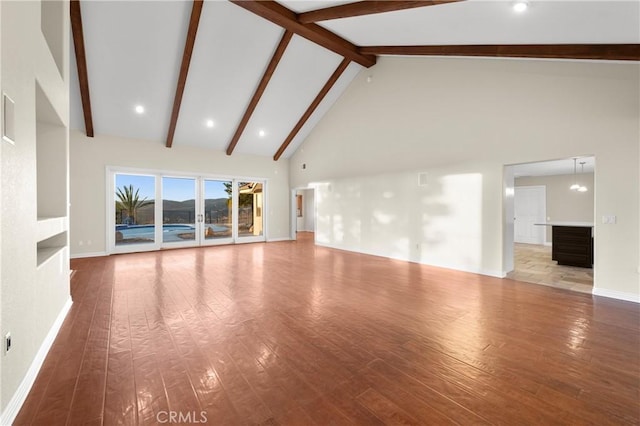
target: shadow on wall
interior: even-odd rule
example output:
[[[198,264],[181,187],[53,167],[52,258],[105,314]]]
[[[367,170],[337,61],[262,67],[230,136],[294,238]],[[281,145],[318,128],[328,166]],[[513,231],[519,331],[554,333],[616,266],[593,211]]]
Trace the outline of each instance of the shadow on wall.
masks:
[[[477,270],[481,268],[482,228],[482,175],[478,173],[452,174],[429,174],[424,182],[420,185],[417,172],[340,180],[319,185],[316,189],[316,198],[318,213],[316,238],[318,243],[339,248],[394,258],[465,270]]]
[[[452,267],[465,270],[480,270],[482,266],[482,175],[478,173],[470,173],[443,176],[438,179],[438,194],[427,193],[422,196],[422,242],[419,261],[423,263]]]

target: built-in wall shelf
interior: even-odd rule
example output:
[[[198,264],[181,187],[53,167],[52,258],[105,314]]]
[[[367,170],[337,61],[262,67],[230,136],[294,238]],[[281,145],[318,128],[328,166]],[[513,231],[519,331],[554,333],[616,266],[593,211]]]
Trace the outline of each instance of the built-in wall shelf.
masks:
[[[68,270],[68,160],[68,130],[40,83],[36,80],[35,84],[36,100],[36,163],[37,183],[36,187],[37,201],[37,216],[36,265],[45,282],[54,276],[59,276],[61,269]],[[42,6],[44,9],[53,8],[46,13],[52,16],[62,12],[60,2],[53,1],[51,5]],[[55,57],[56,50],[61,47],[52,41],[56,36],[54,26],[50,29],[52,38],[46,38]],[[57,20],[53,18],[52,23]]]
[[[63,250],[67,247],[67,232],[63,231],[37,243],[37,267],[39,268],[50,259],[58,253]]]
[[[37,267],[39,268],[46,263],[49,259],[53,258],[56,254],[64,250],[66,246],[58,246],[54,247],[50,247],[38,248],[37,253]]]
[[[68,217],[38,217],[37,224],[38,228],[37,235],[37,242],[40,242],[63,232],[68,231]]]

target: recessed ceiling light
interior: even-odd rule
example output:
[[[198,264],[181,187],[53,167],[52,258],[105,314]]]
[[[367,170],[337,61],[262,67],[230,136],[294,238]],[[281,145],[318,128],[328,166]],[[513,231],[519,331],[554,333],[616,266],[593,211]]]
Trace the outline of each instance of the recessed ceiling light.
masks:
[[[144,113],[145,109],[142,105],[136,105],[135,108],[135,112],[139,114],[140,114]]]
[[[209,128],[213,128],[215,124],[213,120],[210,119],[206,121],[206,126]]]
[[[263,137],[267,134],[266,133],[265,131],[261,129],[258,133],[259,137]]]
[[[521,13],[527,10],[529,6],[529,2],[524,0],[518,0],[520,1],[516,1],[513,5],[513,10],[516,12]]]

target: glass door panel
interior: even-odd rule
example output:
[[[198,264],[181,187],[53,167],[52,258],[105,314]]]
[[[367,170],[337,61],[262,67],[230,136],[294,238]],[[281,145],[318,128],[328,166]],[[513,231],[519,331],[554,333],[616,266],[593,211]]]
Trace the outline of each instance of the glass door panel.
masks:
[[[203,241],[208,242],[223,240],[232,238],[232,231],[233,181],[210,180],[206,179],[203,181],[204,189],[204,198],[203,203],[204,209],[202,233]]]
[[[265,181],[248,181],[244,179],[186,176],[172,176],[159,173],[120,169],[108,172],[111,180],[108,201],[112,208],[108,222],[110,252],[119,253],[154,250],[169,247],[185,247],[203,245],[242,243],[265,241],[264,203]]]
[[[114,193],[115,209],[115,246],[122,246],[138,244],[155,244],[155,176],[126,174],[116,173],[115,178],[115,189]]]
[[[238,194],[238,226],[237,230],[239,238],[259,237],[263,237],[263,183],[259,182],[237,182]]]
[[[172,245],[183,245],[179,243],[188,243],[184,245],[193,245],[196,241],[196,225],[197,221],[196,212],[196,178],[162,177],[162,242]]]

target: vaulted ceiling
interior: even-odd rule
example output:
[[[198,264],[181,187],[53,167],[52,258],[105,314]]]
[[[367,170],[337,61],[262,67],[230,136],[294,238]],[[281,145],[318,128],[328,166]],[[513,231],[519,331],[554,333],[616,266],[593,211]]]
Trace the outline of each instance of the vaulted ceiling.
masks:
[[[76,53],[71,60],[71,127],[88,132],[157,141],[169,147],[192,145],[222,151],[285,158],[291,155],[360,71],[374,66],[377,55],[416,55],[557,58],[572,60],[640,60],[640,1],[530,1],[527,11],[515,12],[511,1],[456,0],[410,1],[267,1],[72,1],[72,27]],[[135,113],[136,106],[143,107],[144,113]]]

